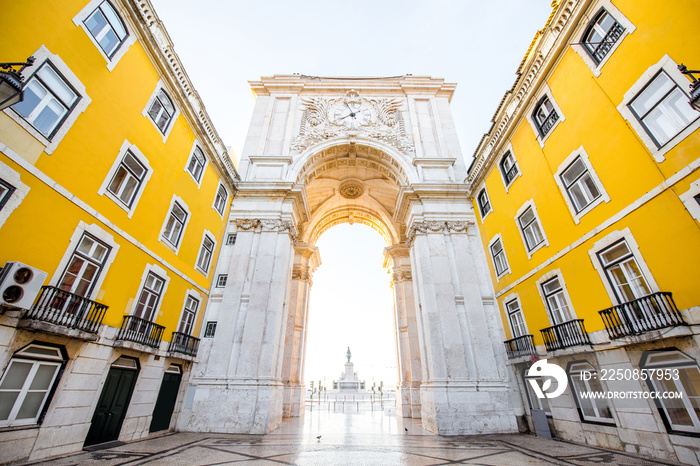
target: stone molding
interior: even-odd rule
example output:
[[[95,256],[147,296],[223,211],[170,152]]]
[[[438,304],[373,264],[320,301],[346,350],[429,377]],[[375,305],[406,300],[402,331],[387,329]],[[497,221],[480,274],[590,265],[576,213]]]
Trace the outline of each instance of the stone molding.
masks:
[[[238,231],[245,231],[252,230],[258,232],[287,232],[295,245],[297,244],[297,232],[292,222],[279,219],[238,218],[234,220]]]
[[[299,280],[308,283],[309,288],[313,283],[312,279],[313,277],[313,273],[308,266],[298,265],[300,264],[295,264],[293,267],[291,276],[292,280]]]
[[[416,236],[420,234],[441,233],[467,233],[470,222],[466,221],[438,221],[432,220],[430,221],[416,222],[412,224],[407,233],[406,246],[411,247]]]

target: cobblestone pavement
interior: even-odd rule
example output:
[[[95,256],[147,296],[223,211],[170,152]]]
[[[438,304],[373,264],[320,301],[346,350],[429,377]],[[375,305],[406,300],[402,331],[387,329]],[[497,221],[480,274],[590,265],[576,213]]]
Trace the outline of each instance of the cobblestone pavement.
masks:
[[[379,412],[346,414],[316,411],[309,413],[301,420],[286,421],[281,428],[267,435],[239,435],[195,433],[176,433],[160,435],[96,451],[77,453],[26,464],[47,464],[65,466],[92,464],[113,465],[215,465],[234,464],[257,465],[445,465],[451,464],[488,465],[599,465],[650,465],[675,463],[656,461],[631,454],[522,435],[495,435],[444,437],[433,435],[423,430],[417,421],[396,418],[393,413]]]

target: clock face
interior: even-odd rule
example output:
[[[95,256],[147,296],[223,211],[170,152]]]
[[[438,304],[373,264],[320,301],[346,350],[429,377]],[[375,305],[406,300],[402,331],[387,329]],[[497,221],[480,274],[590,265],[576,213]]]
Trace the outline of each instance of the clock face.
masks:
[[[363,125],[367,125],[370,121],[371,116],[370,109],[358,103],[347,103],[337,107],[334,113],[334,119],[336,123],[341,124],[349,128],[358,128]]]

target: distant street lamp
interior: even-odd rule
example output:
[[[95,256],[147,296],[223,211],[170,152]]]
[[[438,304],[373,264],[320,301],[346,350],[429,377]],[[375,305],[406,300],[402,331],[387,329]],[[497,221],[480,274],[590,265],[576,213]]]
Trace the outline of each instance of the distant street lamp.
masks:
[[[22,101],[24,97],[23,86],[23,78],[21,74],[25,67],[33,65],[35,58],[30,56],[25,63],[0,63],[0,111]],[[21,66],[20,70],[13,70],[17,66]]]
[[[700,70],[688,70],[684,63],[678,66],[679,71],[684,74],[690,76],[692,82],[690,85],[691,96],[690,99],[690,104],[695,110],[700,111],[700,80],[696,79],[692,74],[696,73],[700,74]]]

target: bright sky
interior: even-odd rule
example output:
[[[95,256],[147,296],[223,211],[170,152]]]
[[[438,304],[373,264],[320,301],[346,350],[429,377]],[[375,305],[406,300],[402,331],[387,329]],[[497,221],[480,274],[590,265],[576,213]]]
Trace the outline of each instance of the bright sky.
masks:
[[[174,43],[175,49],[225,144],[240,156],[254,103],[248,82],[267,75],[296,73],[319,76],[368,76],[427,75],[459,84],[451,106],[467,167],[483,134],[490,128],[490,121],[504,93],[512,87],[518,67],[537,30],[543,27],[551,11],[551,0],[354,0],[348,3],[323,0],[269,0],[260,2],[233,0],[152,0]],[[368,227],[343,225],[330,229],[318,241],[323,264],[315,274],[309,314],[306,381],[337,378],[343,370],[347,346],[351,347],[356,372],[367,382],[396,379],[396,361],[392,297],[387,273],[381,268],[383,240]]]

